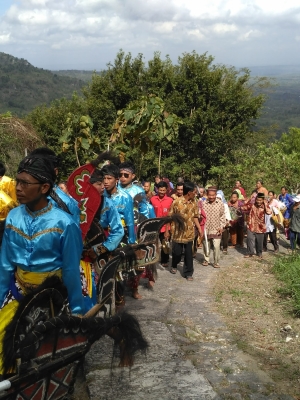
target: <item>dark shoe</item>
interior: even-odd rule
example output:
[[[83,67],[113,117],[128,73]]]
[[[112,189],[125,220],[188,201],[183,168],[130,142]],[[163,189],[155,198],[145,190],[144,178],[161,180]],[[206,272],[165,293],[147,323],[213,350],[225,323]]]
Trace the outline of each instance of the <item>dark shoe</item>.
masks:
[[[267,248],[263,248],[263,252],[267,252],[268,251]]]
[[[175,274],[177,273],[177,269],[171,268],[170,273]]]

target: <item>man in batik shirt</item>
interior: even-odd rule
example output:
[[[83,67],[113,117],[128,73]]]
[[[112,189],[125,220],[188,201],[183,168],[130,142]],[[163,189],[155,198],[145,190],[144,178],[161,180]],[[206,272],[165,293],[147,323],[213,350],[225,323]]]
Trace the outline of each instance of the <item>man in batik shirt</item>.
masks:
[[[187,181],[183,183],[183,196],[180,197],[173,202],[170,209],[169,215],[172,215],[176,213],[180,214],[184,218],[185,224],[185,228],[183,232],[177,232],[172,225],[172,229],[171,227],[173,246],[172,244],[172,267],[170,271],[172,274],[176,274],[177,270],[177,266],[181,259],[182,253],[184,249],[184,256],[183,277],[189,281],[193,281],[193,274],[194,270],[193,265],[193,245],[195,237],[195,225],[201,237],[202,235],[198,219],[199,215],[198,207],[195,201],[194,201],[196,193],[196,187],[194,183]]]

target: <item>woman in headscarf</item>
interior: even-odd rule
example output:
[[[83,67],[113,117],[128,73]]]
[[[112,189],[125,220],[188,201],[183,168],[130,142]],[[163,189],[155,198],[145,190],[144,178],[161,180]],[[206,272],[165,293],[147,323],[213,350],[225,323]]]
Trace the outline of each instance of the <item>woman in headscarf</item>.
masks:
[[[0,348],[4,331],[17,309],[19,300],[32,289],[41,284],[47,277],[55,275],[61,278],[67,289],[70,307],[72,314],[83,314],[84,310],[79,269],[79,265],[82,249],[82,242],[80,229],[67,213],[56,207],[50,202],[48,197],[54,184],[55,176],[54,168],[51,160],[37,156],[28,156],[20,163],[16,179],[16,193],[20,206],[10,211],[7,217],[1,251],[0,266]]]

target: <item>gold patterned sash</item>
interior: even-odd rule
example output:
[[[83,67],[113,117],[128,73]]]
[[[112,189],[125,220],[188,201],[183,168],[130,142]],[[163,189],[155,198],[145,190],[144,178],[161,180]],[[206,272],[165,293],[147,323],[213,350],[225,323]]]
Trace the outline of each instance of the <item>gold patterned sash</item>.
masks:
[[[24,292],[25,293],[35,288],[44,282],[45,279],[51,276],[57,275],[60,278],[62,278],[62,270],[60,269],[55,271],[45,272],[32,272],[23,270],[19,267],[17,267],[17,270],[15,274],[15,277],[21,288]]]

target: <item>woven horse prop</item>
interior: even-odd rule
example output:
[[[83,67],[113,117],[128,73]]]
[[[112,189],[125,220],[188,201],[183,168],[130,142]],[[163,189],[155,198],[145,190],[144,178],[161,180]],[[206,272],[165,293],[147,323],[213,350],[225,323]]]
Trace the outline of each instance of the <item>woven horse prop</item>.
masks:
[[[99,278],[97,289],[98,304],[91,309],[88,315],[93,315],[97,314],[103,316],[113,315],[115,311],[115,290],[116,278],[120,280],[141,272],[147,267],[153,267],[159,260],[160,253],[159,251],[160,247],[159,234],[162,227],[166,224],[175,223],[175,229],[181,231],[184,227],[184,219],[179,215],[175,214],[171,216],[159,218],[147,219],[141,222],[137,230],[137,243],[118,248],[114,251],[105,253],[100,255],[94,265]],[[105,235],[100,225],[94,220],[85,239],[85,244],[86,248],[99,245],[104,241]]]
[[[12,399],[25,400],[29,399],[42,400],[51,399],[56,400],[61,399],[72,391],[80,362],[89,350],[92,344],[106,334],[111,337],[120,348],[120,366],[132,365],[134,353],[138,350],[146,351],[147,343],[143,338],[137,319],[125,313],[109,318],[71,316],[68,308],[66,290],[58,277],[51,277],[31,293],[25,296],[21,301],[13,319],[6,329],[3,350],[4,381],[0,382],[0,399]]]

